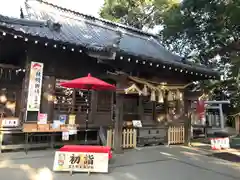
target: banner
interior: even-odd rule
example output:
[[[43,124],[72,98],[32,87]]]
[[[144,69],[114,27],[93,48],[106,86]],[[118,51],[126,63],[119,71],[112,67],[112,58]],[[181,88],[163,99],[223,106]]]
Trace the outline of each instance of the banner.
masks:
[[[66,152],[56,151],[55,154],[53,168],[54,171],[64,171],[83,172],[92,172],[107,173],[108,171],[108,161],[109,161],[108,157],[108,153],[97,153],[77,152]]]
[[[200,101],[197,102],[197,105],[196,110],[198,114],[200,120],[203,120],[205,116],[205,102],[200,100]]]
[[[27,104],[27,111],[38,111],[40,110],[41,92],[42,86],[43,68],[43,63],[33,62],[31,62],[30,70],[29,83],[28,93]]]

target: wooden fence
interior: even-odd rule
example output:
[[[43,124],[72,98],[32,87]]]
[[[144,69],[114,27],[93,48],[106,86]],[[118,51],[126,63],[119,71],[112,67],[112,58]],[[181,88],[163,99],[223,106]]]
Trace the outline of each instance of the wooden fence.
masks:
[[[135,148],[137,143],[137,133],[136,129],[123,129],[122,136],[122,148],[128,149],[126,148]],[[111,129],[110,128],[107,132],[107,146],[113,147],[114,145],[114,131]]]
[[[184,136],[185,132],[184,134],[184,126],[170,126],[168,129],[168,145],[179,144],[183,144],[184,142],[184,138],[185,140]]]

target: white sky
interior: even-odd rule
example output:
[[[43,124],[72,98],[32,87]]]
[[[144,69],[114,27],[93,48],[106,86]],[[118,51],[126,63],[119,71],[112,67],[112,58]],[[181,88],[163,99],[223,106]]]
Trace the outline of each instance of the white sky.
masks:
[[[100,9],[104,2],[104,0],[48,0],[48,1],[63,7],[77,11],[82,13],[91,15],[96,16],[98,17],[98,13]],[[25,0],[0,0],[0,14],[8,16],[17,17],[21,16],[20,15],[20,8],[21,4],[23,4]],[[28,0],[30,1],[32,0]]]

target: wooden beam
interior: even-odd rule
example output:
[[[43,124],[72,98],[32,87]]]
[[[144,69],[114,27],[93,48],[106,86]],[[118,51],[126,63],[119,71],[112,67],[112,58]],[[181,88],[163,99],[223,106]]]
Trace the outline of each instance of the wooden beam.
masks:
[[[9,64],[0,64],[0,68],[13,69],[19,69],[20,67]]]
[[[54,76],[44,76],[43,79],[43,97],[41,101],[41,111],[42,113],[46,113],[48,116],[48,121],[53,122],[54,102],[55,87],[56,79]]]

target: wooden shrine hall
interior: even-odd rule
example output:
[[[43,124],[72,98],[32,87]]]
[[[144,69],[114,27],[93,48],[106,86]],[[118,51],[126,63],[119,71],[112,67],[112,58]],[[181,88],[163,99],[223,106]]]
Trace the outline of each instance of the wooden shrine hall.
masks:
[[[139,137],[147,136],[152,131],[164,140],[166,132],[165,128],[173,124],[180,124],[185,122],[189,104],[187,100],[186,91],[193,81],[220,78],[218,73],[201,65],[193,64],[182,58],[168,51],[160,44],[158,36],[131,27],[86,15],[40,0],[30,0],[25,2],[19,12],[19,18],[12,18],[0,15],[0,93],[1,115],[1,151],[13,148],[26,148],[26,144],[31,148],[50,144],[54,146],[71,143],[82,143],[85,131],[86,103],[83,95],[87,92],[74,89],[62,88],[58,83],[85,76],[89,73],[111,84],[116,84],[117,92],[101,91],[92,91],[90,96],[89,137],[89,144],[100,144],[99,134],[102,130],[114,129],[114,149],[119,152],[122,147],[123,130],[128,130],[133,127],[132,120],[140,120],[143,127],[136,130]],[[28,110],[31,79],[33,62],[37,62],[39,70],[36,74],[38,91],[32,93],[38,93],[34,101],[39,108]],[[77,128],[77,132],[66,141],[62,141],[62,130],[69,128],[69,124]],[[65,122],[53,131],[53,123],[59,119]],[[41,121],[47,122],[39,124],[41,114]]]

